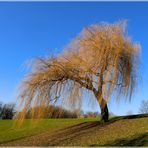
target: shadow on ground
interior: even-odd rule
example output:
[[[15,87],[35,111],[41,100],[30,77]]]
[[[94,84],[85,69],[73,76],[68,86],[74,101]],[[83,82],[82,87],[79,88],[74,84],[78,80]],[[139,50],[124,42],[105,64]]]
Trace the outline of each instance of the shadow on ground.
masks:
[[[58,146],[63,144],[63,142],[68,142],[72,141],[77,138],[82,136],[83,137],[89,133],[91,133],[99,129],[104,129],[105,126],[124,119],[131,119],[148,117],[148,114],[141,114],[137,115],[125,116],[115,117],[110,119],[109,122],[105,123],[104,124],[98,121],[96,121],[86,122],[82,123],[67,127],[57,131],[53,134],[51,134],[48,132],[33,136],[18,140],[6,143],[3,145],[18,146]],[[128,139],[118,139],[115,141],[113,141],[102,146],[138,146],[148,145],[147,138],[148,140],[148,133],[141,133],[143,134],[133,136]],[[89,146],[100,146],[102,145],[100,145],[93,144]]]
[[[112,144],[106,144],[108,145],[115,146],[113,145],[124,146],[141,146],[148,145],[148,133],[145,133],[137,135],[133,137],[131,138],[133,139],[122,139],[114,141]]]
[[[136,115],[123,116],[113,117],[112,120],[111,118],[109,122],[112,123],[110,122],[114,122],[118,120],[127,119],[132,119],[141,118],[148,117],[148,114],[140,114]]]
[[[148,133],[141,133],[143,134],[136,135],[129,139],[124,139],[126,138],[122,139],[119,139],[110,143],[108,143],[104,145],[101,146],[147,146],[148,146]],[[99,146],[101,145],[97,145],[96,144],[92,145],[89,146]]]
[[[141,118],[148,117],[148,114],[138,114],[140,115],[135,115],[125,116],[115,117],[111,119],[107,122],[106,123],[102,123],[99,121],[86,122],[71,126],[60,130],[62,132],[58,134],[58,136],[56,136],[56,139],[52,139],[51,145],[54,146],[58,145],[63,142],[69,140],[69,141],[76,138],[77,136],[84,135],[88,133],[90,133],[94,131],[94,129],[100,128],[104,128],[105,126],[113,123],[120,120],[126,119],[130,119]],[[128,140],[129,139],[123,139],[116,141],[115,142],[106,144],[105,146],[109,146],[113,144],[114,145],[121,146],[119,145],[132,146],[138,146],[145,145],[146,141],[148,138],[148,137],[145,133],[141,135],[139,135],[137,136],[132,139]],[[90,145],[93,146],[97,146],[97,145]],[[58,138],[59,137],[59,140],[57,140]],[[64,131],[64,135],[63,133]],[[61,137],[63,138],[60,138]]]
[[[65,141],[68,141],[66,140],[70,141],[76,138],[81,135],[82,137],[82,135],[86,135],[89,131],[90,134],[94,129],[95,128],[100,128],[104,126],[105,125],[100,124],[100,122],[98,121],[93,121],[91,122],[86,122],[72,126],[59,130],[60,131],[59,134],[57,134],[54,138],[53,136],[51,141],[50,139],[50,142],[46,144],[43,146],[49,146],[49,143],[50,143],[50,146],[55,146],[59,145]]]

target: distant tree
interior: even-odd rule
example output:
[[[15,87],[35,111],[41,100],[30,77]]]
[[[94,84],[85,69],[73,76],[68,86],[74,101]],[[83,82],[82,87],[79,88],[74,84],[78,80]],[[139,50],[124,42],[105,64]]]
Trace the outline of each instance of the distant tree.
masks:
[[[86,117],[84,118],[92,117],[92,114],[94,113],[90,112],[86,112],[84,116]]]
[[[3,106],[2,102],[0,102],[0,119],[2,119],[2,110]]]
[[[55,106],[51,105],[47,107],[42,107],[42,112],[44,109],[44,113],[39,117],[42,118],[47,118],[45,119],[52,118],[77,118],[78,116],[77,112],[73,111],[67,110],[59,106]],[[28,111],[26,114],[25,118],[30,119],[32,115],[30,114],[32,114],[32,110],[34,110],[35,114],[39,109],[40,111],[41,107],[37,107],[37,106],[33,108],[32,108],[29,110]],[[38,118],[38,117],[37,113],[35,116],[34,114],[34,118]]]
[[[145,114],[148,113],[148,100],[142,100],[139,110],[139,113]]]
[[[113,92],[115,91],[118,98],[122,96],[126,96],[130,98],[134,91],[136,85],[137,75],[139,56],[139,51],[140,45],[133,43],[131,39],[129,38],[125,29],[125,22],[116,22],[118,23],[110,24],[104,23],[100,24],[92,25],[83,29],[81,33],[74,39],[72,41],[69,45],[65,47],[63,52],[59,55],[52,57],[41,58],[37,58],[33,65],[32,71],[26,78],[23,82],[20,91],[19,97],[21,104],[20,108],[24,107],[23,113],[19,118],[23,118],[32,105],[35,106],[45,106],[48,104],[52,104],[56,103],[60,99],[69,99],[70,105],[80,104],[76,102],[82,101],[81,95],[86,91],[94,95],[100,106],[101,110],[101,121],[105,122],[108,121],[109,115],[107,101]],[[36,110],[38,116],[40,116],[41,112]],[[68,102],[63,100],[62,102]],[[35,116],[32,114],[32,118]],[[65,96],[64,98],[61,96]]]
[[[15,113],[15,104],[11,103],[7,104],[5,104],[2,106],[1,113],[1,118],[4,119],[12,119]]]
[[[86,118],[92,118],[99,117],[100,116],[99,112],[92,112],[90,111],[84,114],[85,119]]]
[[[87,114],[87,117],[92,117],[90,118],[94,117],[94,113],[90,111],[91,112],[87,112],[86,116]]]
[[[98,112],[94,112],[94,117],[100,116],[100,113]]]

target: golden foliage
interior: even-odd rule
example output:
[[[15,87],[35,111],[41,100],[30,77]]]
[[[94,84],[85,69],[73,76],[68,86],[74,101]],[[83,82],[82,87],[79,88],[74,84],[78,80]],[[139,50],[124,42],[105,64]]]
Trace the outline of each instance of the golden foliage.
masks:
[[[25,112],[32,107],[32,118],[37,115],[39,119],[43,113],[42,107],[52,104],[56,102],[61,98],[61,103],[69,101],[69,105],[73,106],[76,104],[81,104],[81,96],[84,90],[92,91],[95,97],[99,96],[104,98],[107,100],[115,90],[117,97],[125,96],[130,98],[133,92],[136,85],[139,61],[139,52],[140,46],[132,42],[128,35],[126,31],[125,22],[121,21],[113,24],[109,24],[105,23],[92,25],[83,29],[82,32],[65,47],[63,53],[56,57],[41,58],[37,58],[32,67],[32,71],[24,80],[20,88],[19,98],[20,102],[20,106],[22,111],[19,117],[22,120],[25,116]],[[40,110],[33,110],[34,106],[40,106]]]

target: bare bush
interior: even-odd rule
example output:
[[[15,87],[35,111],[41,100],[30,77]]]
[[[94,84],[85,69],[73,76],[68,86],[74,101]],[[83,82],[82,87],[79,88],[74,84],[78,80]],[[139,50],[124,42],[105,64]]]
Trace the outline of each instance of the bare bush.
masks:
[[[15,113],[15,104],[13,103],[4,104],[0,103],[0,118],[3,119],[12,119]]]
[[[142,100],[139,110],[140,113],[144,114],[148,113],[148,100]]]

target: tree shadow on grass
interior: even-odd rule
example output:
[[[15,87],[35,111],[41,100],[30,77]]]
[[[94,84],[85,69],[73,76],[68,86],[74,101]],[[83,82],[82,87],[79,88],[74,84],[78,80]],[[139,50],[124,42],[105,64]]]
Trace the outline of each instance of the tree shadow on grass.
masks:
[[[61,132],[57,134],[59,135],[55,135],[55,137],[52,137],[51,141],[50,139],[50,143],[46,143],[46,144],[42,146],[57,146],[64,142],[65,141],[69,140],[70,141],[78,137],[79,136],[85,135],[89,132],[92,132],[94,129],[95,128],[99,127],[98,128],[103,127],[103,125],[101,125],[99,121],[93,121],[89,122],[82,123],[75,125],[59,130]]]
[[[101,146],[147,146],[148,146],[148,133],[141,133],[143,134],[136,135],[133,137],[129,139],[125,138],[116,140],[112,142],[108,143],[104,145]],[[96,144],[92,145],[89,146],[99,146],[101,145],[97,145]]]
[[[106,144],[108,145],[115,146],[113,145],[120,146],[146,146],[147,145],[148,147],[148,133],[145,133],[137,135],[130,139],[120,139],[113,142],[114,143]]]
[[[27,144],[28,146],[32,145],[45,146],[58,146],[62,144],[63,142],[67,142],[77,138],[81,136],[84,136],[97,130],[105,128],[105,126],[121,120],[128,119],[132,119],[139,118],[148,117],[148,114],[142,115],[136,115],[128,116],[116,117],[112,118],[106,123],[102,123],[98,120],[99,121],[93,121],[85,122],[73,125],[62,129],[58,129],[54,134],[49,134],[48,132],[44,134],[38,135],[34,135],[36,136],[29,137],[29,144],[28,142]],[[120,139],[117,141],[112,142],[105,145],[105,146],[114,145],[122,145],[123,142],[123,146],[126,145],[131,145],[131,144],[139,146],[140,144],[142,145],[144,144],[145,146],[145,143],[148,137],[145,135],[139,135],[139,137],[130,138],[130,140],[128,139]],[[27,138],[26,139],[18,140],[17,146],[18,144],[18,146],[22,145],[22,147],[24,142],[26,145]],[[39,139],[39,143],[35,143],[34,139]],[[16,145],[16,141],[12,142],[10,142],[12,147],[13,144]],[[102,145],[98,145],[94,144],[89,146],[100,146]],[[138,143],[136,143],[136,141],[141,141]],[[40,140],[41,141],[43,142],[40,143]],[[32,140],[30,140],[31,139],[32,137]],[[37,136],[37,138],[35,137]],[[6,144],[7,146],[7,143]]]
[[[148,117],[148,114],[139,114],[137,115],[122,116],[118,116],[116,118],[116,116],[111,118],[108,122],[102,123],[98,120],[99,121],[90,121],[81,123],[67,127],[63,129],[60,130],[63,131],[67,129],[70,129],[77,128],[77,132],[78,131],[83,128],[85,129],[86,128],[90,128],[98,126],[102,126],[100,127],[107,125],[108,125],[117,121],[125,119],[132,119],[141,118]]]
[[[141,114],[137,115],[123,116],[115,117],[111,118],[108,122],[104,123],[102,123],[99,121],[91,121],[82,123],[67,127],[58,131],[62,132],[57,135],[56,134],[56,138],[53,138],[51,143],[49,143],[53,146],[57,145],[63,142],[63,141],[75,139],[78,136],[85,135],[85,134],[93,132],[94,128],[99,128],[97,129],[103,128],[107,125],[111,124],[117,121],[125,119],[130,119],[141,118],[148,117],[148,114]],[[124,139],[120,140],[122,141],[117,141],[113,142],[113,146],[114,144],[114,143],[118,145],[120,145],[120,143],[126,144],[127,141],[127,145],[129,145],[128,140]],[[136,141],[141,139],[140,143],[141,142],[145,142],[141,140],[143,139],[141,138],[147,139],[146,138],[146,135],[143,135],[143,138],[142,135],[137,138],[135,138],[135,142]],[[133,141],[130,142],[133,143],[134,146],[134,138]],[[110,145],[112,144],[108,144],[104,146]],[[92,145],[90,146],[94,146],[96,145]],[[67,135],[66,137],[64,136]]]
[[[134,115],[124,116],[120,116],[114,117],[109,120],[109,124],[110,123],[120,120],[125,119],[132,119],[141,118],[148,117],[148,114],[137,114],[139,115]]]

